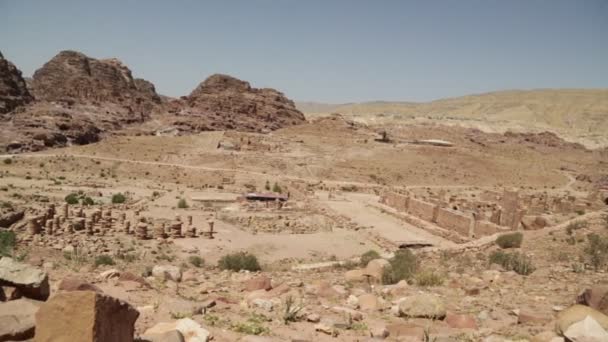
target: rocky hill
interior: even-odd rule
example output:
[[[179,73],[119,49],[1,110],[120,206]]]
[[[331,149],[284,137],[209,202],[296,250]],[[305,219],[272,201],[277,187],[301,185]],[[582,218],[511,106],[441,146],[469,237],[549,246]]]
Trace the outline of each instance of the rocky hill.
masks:
[[[523,131],[552,131],[569,140],[582,143],[589,147],[608,146],[608,137],[605,133],[608,129],[608,89],[540,89],[527,91],[521,90],[503,91],[438,100],[424,103],[404,102],[385,102],[381,101],[332,105],[316,103],[297,103],[298,108],[310,116],[324,115],[335,112],[370,123],[379,122],[406,122],[413,119],[439,120],[443,123],[451,123],[478,128],[488,131],[504,132],[508,130]]]
[[[18,69],[4,58],[0,58],[0,114],[5,113],[0,122],[0,150],[11,152],[35,151],[50,147],[57,147],[96,142],[106,136],[118,134],[143,135],[170,132],[174,134],[189,134],[212,130],[234,130],[256,132],[265,132],[304,122],[304,115],[296,109],[293,102],[274,89],[255,89],[248,83],[226,75],[213,75],[199,85],[190,95],[177,99],[172,99],[160,96],[151,82],[133,77],[130,69],[117,59],[95,59],[75,51],[62,51],[34,73],[31,79],[25,80]]]
[[[253,132],[266,132],[305,122],[305,117],[295,106],[294,102],[286,98],[284,94],[274,89],[265,88],[261,89],[253,88],[249,83],[227,75],[216,74],[209,77],[204,81],[187,96],[171,102],[169,112],[174,115],[169,117],[168,124],[175,126],[182,132],[194,132],[212,130],[235,130]]]
[[[153,85],[149,81],[133,79],[130,69],[116,59],[96,60],[76,51],[62,51],[34,73],[32,85],[36,99],[44,101],[59,101],[68,103],[91,104],[100,106],[106,103],[118,104],[126,109],[129,116],[123,119],[128,122],[147,119],[155,104],[160,104],[161,100]]]
[[[26,83],[22,76],[20,71],[9,61],[5,59],[0,52],[0,114],[6,113],[12,111],[17,107],[32,101],[32,97],[27,88]]]

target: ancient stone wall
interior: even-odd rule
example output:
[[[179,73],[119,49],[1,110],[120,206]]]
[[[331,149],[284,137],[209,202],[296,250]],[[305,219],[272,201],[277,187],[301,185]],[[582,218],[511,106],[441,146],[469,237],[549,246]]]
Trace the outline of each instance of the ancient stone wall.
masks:
[[[412,198],[409,198],[409,203],[407,212],[410,214],[427,221],[434,221],[435,205],[427,202]]]
[[[474,221],[472,215],[467,216],[466,214],[457,212],[449,209],[441,208],[437,208],[437,215],[435,223],[439,226],[445,229],[454,230],[460,234],[466,237],[470,236],[470,231],[472,230]]]
[[[504,227],[501,227],[491,222],[483,220],[477,220],[479,221],[475,221],[475,224],[473,234],[475,238],[479,238],[485,236],[492,235],[498,232],[506,230]]]

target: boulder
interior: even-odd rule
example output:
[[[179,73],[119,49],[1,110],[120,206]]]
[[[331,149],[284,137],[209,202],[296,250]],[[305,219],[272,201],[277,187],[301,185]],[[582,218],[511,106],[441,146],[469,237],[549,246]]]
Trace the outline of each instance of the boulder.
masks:
[[[578,304],[576,304],[562,311],[557,315],[556,322],[556,331],[558,334],[562,334],[573,324],[584,320],[588,316],[592,318],[604,329],[608,329],[608,316],[590,307]]]
[[[175,282],[180,282],[182,277],[182,273],[180,268],[176,266],[170,265],[157,265],[153,267],[152,274],[154,277],[163,280],[171,280]]]
[[[364,270],[358,269],[353,269],[355,270],[350,270],[345,272],[344,277],[347,282],[362,282],[366,280],[366,278],[364,274]]]
[[[578,296],[577,301],[578,304],[586,305],[592,308],[601,312],[606,315],[608,315],[608,286],[604,285],[597,285],[592,287],[585,290]]]
[[[69,342],[73,341],[94,342],[112,341],[117,342],[133,342],[134,324],[140,314],[136,309],[127,303],[118,299],[92,291],[72,291],[70,292],[60,292],[42,305],[36,314],[36,326],[35,341],[40,342]]]
[[[58,286],[58,291],[92,291],[100,293],[104,293],[101,289],[96,286],[76,277],[69,277],[62,279]]]
[[[382,280],[382,275],[383,277],[384,270],[390,267],[389,261],[382,259],[374,259],[369,262],[366,267],[363,273],[364,276],[372,277],[372,280],[378,281],[378,282]]]
[[[365,311],[376,311],[381,309],[380,301],[379,300],[377,296],[373,294],[364,294],[358,297],[358,302],[360,310]]]
[[[478,327],[476,321],[474,317],[470,315],[461,314],[447,313],[445,318],[445,322],[452,328],[463,329],[477,329]]]
[[[185,342],[184,337],[180,331],[176,330],[170,330],[163,333],[144,335],[141,336],[141,339],[150,342]]]
[[[47,274],[41,270],[27,264],[18,262],[8,257],[2,257],[0,260],[0,286],[8,285],[17,288],[20,294],[25,297],[40,300],[46,300],[50,294],[50,288]]]
[[[188,318],[184,318],[173,322],[159,323],[147,330],[144,334],[144,336],[164,334],[171,331],[178,330],[183,336],[185,342],[207,342],[210,338],[210,333],[194,321]]]
[[[590,316],[586,316],[583,320],[570,325],[564,333],[564,336],[568,338],[569,341],[574,342],[601,342],[608,341],[608,332],[595,320]]]
[[[263,290],[268,291],[272,289],[271,280],[270,278],[264,275],[259,275],[261,276],[254,277],[245,281],[244,284],[244,288],[246,291],[250,291]]]
[[[25,299],[19,299],[11,301],[0,303],[0,341],[19,341],[33,338],[35,330],[35,315],[39,308],[41,303],[33,300]]]
[[[399,315],[404,317],[419,318],[442,319],[446,316],[446,309],[444,303],[438,296],[431,294],[425,293],[403,298],[399,301],[398,308]]]

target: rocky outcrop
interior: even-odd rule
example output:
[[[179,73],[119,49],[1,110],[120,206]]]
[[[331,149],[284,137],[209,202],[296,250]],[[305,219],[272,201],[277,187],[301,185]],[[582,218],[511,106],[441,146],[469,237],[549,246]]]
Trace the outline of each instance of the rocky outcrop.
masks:
[[[200,84],[190,95],[177,99],[162,99],[157,93],[153,84],[143,79],[133,77],[131,70],[117,59],[96,59],[75,51],[61,51],[36,71],[27,84],[17,69],[4,59],[0,59],[0,113],[10,113],[0,117],[0,149],[12,153],[43,150],[47,148],[94,143],[109,135],[124,134],[151,134],[169,131],[179,134],[188,134],[216,130],[234,130],[254,132],[266,132],[305,122],[304,115],[296,109],[294,103],[280,92],[273,89],[259,89],[251,87],[249,83],[226,75],[213,75]]]
[[[74,51],[62,51],[39,69],[35,73],[29,85],[36,96],[36,101],[24,108],[16,108],[12,105],[9,120],[0,124],[0,145],[8,152],[36,151],[51,147],[62,147],[75,144],[80,145],[98,142],[103,136],[114,134],[130,125],[138,125],[146,121],[154,111],[161,110],[161,100],[152,83],[142,79],[134,79],[129,68],[116,59],[98,60]],[[20,87],[27,93],[26,82],[21,79]]]
[[[251,87],[249,83],[227,75],[216,74],[209,77],[188,95],[179,100],[172,101],[169,105],[169,111],[176,115],[171,124],[186,132],[194,132],[212,130],[234,130],[256,132],[267,132],[281,128],[306,122],[303,114],[295,108],[294,102],[286,98],[284,94],[276,90],[267,88],[259,89]]]
[[[156,93],[153,85],[145,80],[135,80],[132,76],[131,70],[118,60],[114,59],[97,60],[75,51],[62,51],[41,68],[36,71],[33,76],[32,86],[38,100],[59,101],[69,104],[80,103],[100,105],[104,103],[111,103],[118,104],[126,108],[131,116],[148,116],[154,104],[160,104],[160,97]],[[133,118],[124,118],[129,122]]]
[[[61,292],[54,296],[42,305],[36,314],[36,325],[35,340],[40,342],[47,341],[81,341],[100,342],[105,341],[130,342],[134,340],[134,324],[139,315],[138,311],[127,303],[112,297],[100,294],[93,291],[73,291],[71,292]]]
[[[0,286],[8,286],[15,287],[21,296],[38,300],[46,300],[50,294],[50,288],[47,274],[39,269],[23,263],[18,262],[8,257],[2,257],[0,260]]]
[[[0,114],[11,112],[16,108],[32,101],[33,99],[27,88],[26,83],[22,76],[21,71],[14,66],[11,62],[5,59],[0,52]]]

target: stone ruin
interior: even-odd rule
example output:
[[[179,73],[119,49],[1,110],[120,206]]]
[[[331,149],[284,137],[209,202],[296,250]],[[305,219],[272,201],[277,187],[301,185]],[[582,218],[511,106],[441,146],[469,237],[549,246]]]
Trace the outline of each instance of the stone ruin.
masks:
[[[397,210],[397,212],[405,214],[404,218],[415,218],[431,224],[441,229],[458,234],[454,240],[464,241],[506,231],[540,229],[546,227],[558,215],[580,212],[591,209],[598,209],[599,200],[594,201],[591,193],[587,199],[580,198],[570,195],[550,195],[546,192],[530,194],[523,194],[518,190],[505,189],[502,194],[492,191],[485,191],[467,198],[453,195],[448,197],[444,189],[437,194],[420,198],[408,192],[404,194],[390,191],[383,194],[380,199],[381,203]]]
[[[207,229],[198,229],[193,223],[193,218],[190,214],[186,220],[185,227],[179,216],[169,225],[167,230],[164,222],[140,216],[139,210],[133,210],[133,221],[127,219],[127,212],[131,210],[127,207],[117,209],[112,207],[106,208],[99,207],[92,210],[86,210],[81,206],[71,206],[66,203],[57,211],[55,205],[51,204],[43,210],[43,214],[28,217],[26,224],[26,234],[23,239],[27,241],[39,240],[44,237],[48,239],[59,238],[69,239],[70,237],[79,235],[92,237],[99,236],[114,235],[118,233],[132,235],[139,240],[144,240],[152,238],[159,240],[170,238],[191,238],[200,237],[212,239],[215,233],[213,220],[207,221]],[[154,228],[149,232],[149,224]]]

